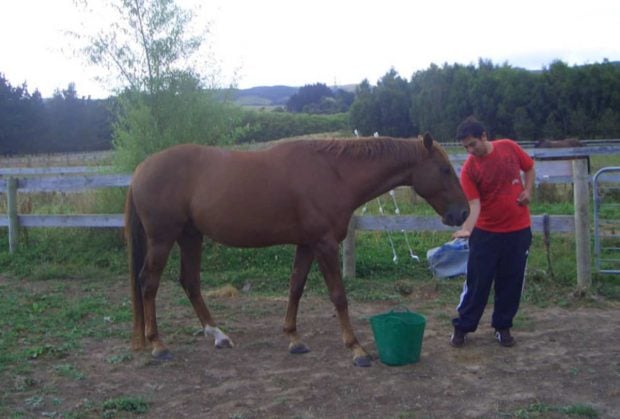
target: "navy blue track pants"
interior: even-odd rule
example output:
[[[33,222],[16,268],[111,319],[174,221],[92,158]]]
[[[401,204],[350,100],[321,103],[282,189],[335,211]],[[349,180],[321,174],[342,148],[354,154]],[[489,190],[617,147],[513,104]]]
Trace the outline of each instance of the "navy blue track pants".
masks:
[[[494,284],[494,308],[491,326],[496,329],[507,329],[512,327],[513,318],[517,313],[523,288],[528,253],[532,238],[531,228],[505,233],[495,233],[474,228],[469,239],[469,254],[466,280],[457,310],[460,316],[453,320],[453,326],[466,333],[475,331],[481,318],[488,300],[492,284]]]

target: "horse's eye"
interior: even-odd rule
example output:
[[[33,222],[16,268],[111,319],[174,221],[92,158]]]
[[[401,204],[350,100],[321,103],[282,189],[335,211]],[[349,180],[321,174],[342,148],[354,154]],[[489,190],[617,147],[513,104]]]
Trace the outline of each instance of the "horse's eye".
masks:
[[[451,168],[446,166],[440,169],[441,174],[444,175],[450,175],[451,173]]]

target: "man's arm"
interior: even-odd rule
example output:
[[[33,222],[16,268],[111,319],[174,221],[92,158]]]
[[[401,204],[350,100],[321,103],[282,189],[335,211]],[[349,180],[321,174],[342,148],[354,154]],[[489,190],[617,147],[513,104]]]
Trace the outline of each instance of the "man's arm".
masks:
[[[468,217],[465,221],[461,227],[461,229],[453,233],[452,238],[465,238],[469,237],[476,223],[480,213],[480,199],[474,199],[469,201],[470,212]]]
[[[524,173],[524,178],[525,182],[524,189],[517,199],[517,203],[520,205],[528,205],[531,201],[532,193],[534,185],[535,177],[535,170],[533,166],[532,168]]]

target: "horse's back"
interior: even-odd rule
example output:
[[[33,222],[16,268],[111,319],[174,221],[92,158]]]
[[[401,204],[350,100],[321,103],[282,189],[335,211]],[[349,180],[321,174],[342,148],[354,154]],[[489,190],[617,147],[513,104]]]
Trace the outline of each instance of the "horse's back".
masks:
[[[190,223],[206,235],[225,244],[240,246],[256,246],[303,241],[303,224],[316,222],[312,215],[320,207],[333,204],[323,199],[321,193],[330,187],[329,172],[325,162],[318,158],[301,143],[285,143],[260,151],[232,151],[220,148],[195,145],[178,145],[152,155],[137,168],[132,181],[132,193],[137,208],[148,230],[177,231]],[[325,214],[317,218],[324,218],[330,210],[320,211]]]
[[[175,197],[179,198],[188,193],[196,173],[200,171],[200,167],[209,167],[212,160],[217,160],[210,157],[220,151],[215,148],[189,144],[182,145],[174,146],[154,154],[147,158],[136,168],[132,180],[132,188],[134,192],[134,196],[139,202],[141,195],[149,195],[149,199],[158,199],[165,200]]]

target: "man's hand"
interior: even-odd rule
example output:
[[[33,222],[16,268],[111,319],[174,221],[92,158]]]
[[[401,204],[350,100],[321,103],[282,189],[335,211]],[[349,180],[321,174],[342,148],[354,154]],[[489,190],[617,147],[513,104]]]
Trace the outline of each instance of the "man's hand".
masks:
[[[517,204],[521,206],[525,206],[529,204],[531,201],[531,195],[529,191],[527,190],[523,190],[525,191],[522,191],[517,199]]]
[[[470,237],[471,232],[465,229],[461,229],[461,230],[456,231],[452,234],[452,238],[454,239],[461,238],[466,238]]]

